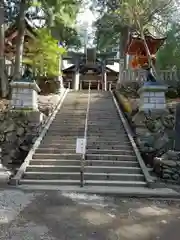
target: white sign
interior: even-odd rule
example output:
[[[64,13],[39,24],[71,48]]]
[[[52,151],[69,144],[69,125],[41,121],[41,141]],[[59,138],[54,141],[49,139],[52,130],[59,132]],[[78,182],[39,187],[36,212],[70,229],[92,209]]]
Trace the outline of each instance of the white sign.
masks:
[[[84,138],[77,138],[76,141],[76,153],[81,154],[85,154],[86,146],[86,139]]]

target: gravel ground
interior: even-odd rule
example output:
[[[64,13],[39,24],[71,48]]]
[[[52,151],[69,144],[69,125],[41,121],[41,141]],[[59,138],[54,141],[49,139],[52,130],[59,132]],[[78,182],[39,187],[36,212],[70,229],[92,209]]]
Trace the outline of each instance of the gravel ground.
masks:
[[[157,239],[164,240],[179,240],[180,232],[179,226],[180,222],[180,202],[155,201],[140,199],[124,199],[82,194],[64,193],[57,191],[45,191],[25,192],[18,190],[10,190],[0,190],[0,240],[73,240],[149,240],[153,240]]]

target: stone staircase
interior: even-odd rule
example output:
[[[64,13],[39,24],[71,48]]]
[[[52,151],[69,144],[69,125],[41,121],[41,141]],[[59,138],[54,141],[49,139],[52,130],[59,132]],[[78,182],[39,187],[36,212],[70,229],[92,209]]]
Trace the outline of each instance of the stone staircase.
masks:
[[[141,187],[146,186],[145,178],[141,168],[123,126],[122,122],[119,117],[117,110],[110,92],[105,92],[91,91],[90,98],[90,102],[88,116],[87,141],[87,145],[84,176],[84,186],[106,186]],[[80,169],[82,156],[76,153],[76,137],[84,137],[85,124],[88,101],[88,91],[80,92],[69,92],[66,97],[61,107],[32,158],[23,175],[19,182],[21,184],[38,184],[59,185],[63,186],[72,185],[80,186]]]

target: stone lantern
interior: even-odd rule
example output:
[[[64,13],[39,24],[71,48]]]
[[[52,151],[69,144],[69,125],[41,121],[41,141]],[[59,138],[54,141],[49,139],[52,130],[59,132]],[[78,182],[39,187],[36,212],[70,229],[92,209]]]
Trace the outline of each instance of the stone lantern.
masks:
[[[40,92],[40,89],[34,80],[32,76],[31,77],[28,71],[27,73],[28,69],[24,74],[22,78],[14,81],[12,82],[11,83],[12,92],[11,107],[12,110],[27,110],[38,111],[38,92]]]
[[[12,111],[23,111],[27,116],[31,126],[39,126],[45,121],[44,114],[39,111],[38,106],[38,92],[40,92],[40,89],[36,83],[33,79],[33,77],[29,75],[28,70],[24,73],[24,74],[22,78],[11,82],[12,94],[11,102],[10,106]]]

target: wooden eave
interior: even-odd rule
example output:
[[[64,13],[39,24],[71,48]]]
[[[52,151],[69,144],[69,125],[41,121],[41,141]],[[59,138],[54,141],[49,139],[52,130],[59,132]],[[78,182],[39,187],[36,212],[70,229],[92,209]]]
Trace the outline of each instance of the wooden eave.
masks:
[[[129,53],[130,50],[135,40],[137,42],[136,44],[140,46],[142,51],[142,47],[146,53],[145,47],[142,41],[143,41],[141,37],[136,33],[132,33],[129,38],[128,42],[125,49],[125,53],[127,53],[131,55],[134,55],[134,52]],[[151,42],[151,45],[153,42],[156,46],[156,47],[157,52],[162,45],[166,39],[168,37],[158,37],[154,36],[150,33],[148,32],[145,36],[145,37],[147,44]]]

